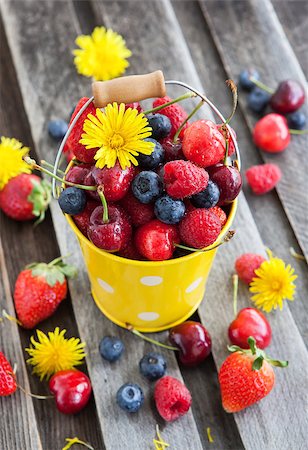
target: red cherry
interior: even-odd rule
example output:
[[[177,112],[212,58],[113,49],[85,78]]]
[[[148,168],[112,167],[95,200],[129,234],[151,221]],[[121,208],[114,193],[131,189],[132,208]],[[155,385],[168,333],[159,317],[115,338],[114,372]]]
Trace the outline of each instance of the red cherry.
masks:
[[[161,143],[165,151],[165,160],[166,162],[174,160],[183,159],[185,159],[182,150],[182,143],[179,139],[177,142],[173,142],[173,139],[167,137],[161,141]]]
[[[55,397],[57,409],[64,414],[76,414],[84,408],[88,402],[91,394],[92,389],[90,379],[83,372],[76,370],[63,370],[65,371],[60,371],[53,375],[49,382],[49,387],[50,391]]]
[[[94,184],[104,186],[104,194],[107,201],[116,201],[120,200],[125,196],[129,189],[131,182],[135,175],[135,169],[133,166],[123,169],[121,167],[117,161],[114,167],[110,168],[104,167],[102,170],[94,166],[91,171],[94,180]]]
[[[275,92],[272,96],[270,100],[270,105],[274,111],[282,114],[286,114],[291,113],[295,111],[301,107],[304,102],[305,98],[305,91],[302,85],[298,82],[294,80],[286,80],[281,82]]]
[[[255,338],[257,346],[262,349],[266,348],[270,343],[272,334],[270,325],[263,313],[254,308],[245,308],[240,310],[236,317],[230,325],[228,331],[229,339],[233,344],[245,349],[249,348],[247,340],[250,336]]]
[[[210,167],[207,169],[211,180],[218,185],[220,191],[220,195],[219,199],[218,206],[224,205],[231,202],[238,196],[242,186],[242,178],[240,173],[236,167],[232,166],[226,166],[221,163],[219,163],[214,166]]]
[[[175,225],[168,225],[157,220],[153,220],[137,229],[135,236],[135,244],[137,249],[141,254],[144,257],[150,260],[157,261],[167,260],[171,258],[175,249],[175,243],[179,243],[180,241],[177,228]]]
[[[281,152],[286,149],[289,144],[290,140],[290,134],[287,123],[287,119],[279,114],[273,113],[266,115],[257,122],[253,131],[253,139],[256,146],[270,153],[274,153]]]
[[[200,363],[210,354],[212,345],[210,336],[207,330],[201,323],[192,321],[187,321],[172,328],[169,332],[169,339],[171,343],[180,349],[179,358],[182,363],[187,366],[194,366]]]
[[[70,167],[64,179],[70,182],[78,184],[85,184],[84,182],[85,178],[89,175],[91,168],[91,166],[86,164],[82,164],[78,165],[74,165]],[[95,183],[92,184],[95,185]]]
[[[225,139],[218,129],[216,124],[209,120],[199,120],[192,123],[185,131],[182,146],[183,152],[186,158],[191,161],[204,168],[216,164],[224,158],[225,150]]]
[[[102,206],[98,206],[92,213],[90,217],[90,224],[88,228],[88,237],[97,247],[108,251],[118,251],[124,248],[128,243],[131,237],[132,231],[130,223],[123,209],[117,206],[109,205],[108,212],[109,220],[105,224],[103,221],[103,212],[104,210]]]
[[[87,231],[90,224],[90,217],[92,213],[96,207],[101,206],[99,203],[92,200],[88,200],[85,209],[79,214],[77,214],[73,216],[72,217],[78,228],[86,237],[87,235]]]
[[[130,217],[131,221],[134,226],[139,226],[143,225],[148,222],[154,218],[154,207],[153,203],[145,204],[141,203],[132,193],[130,190],[122,200],[121,204]]]

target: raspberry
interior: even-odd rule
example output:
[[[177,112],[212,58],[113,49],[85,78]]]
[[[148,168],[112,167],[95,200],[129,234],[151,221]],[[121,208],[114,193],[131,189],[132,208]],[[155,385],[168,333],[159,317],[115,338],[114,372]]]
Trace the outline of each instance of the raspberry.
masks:
[[[72,151],[77,158],[79,160],[85,163],[89,163],[94,162],[94,156],[97,150],[98,149],[86,149],[84,145],[80,144],[79,141],[83,132],[83,128],[84,122],[89,114],[95,115],[96,109],[92,101],[86,109],[79,118],[77,122],[71,132],[68,138],[64,148],[64,152],[68,152]],[[69,125],[70,125],[77,114],[84,104],[89,100],[87,97],[82,97],[79,101],[71,117]]]
[[[227,220],[227,218],[226,214],[223,209],[218,206],[215,206],[209,209],[209,211],[210,211],[216,215],[219,219],[222,227],[224,226]]]
[[[127,108],[137,109],[139,114],[140,112],[144,111],[143,110],[139,102],[135,102],[131,103],[125,104],[125,110],[129,109]]]
[[[225,152],[225,139],[218,129],[216,124],[209,120],[199,120],[194,122],[186,129],[182,144],[182,149],[186,158],[204,168],[209,166],[214,165],[223,160]]]
[[[215,242],[218,237],[221,230],[221,223],[219,218],[209,210],[203,209],[196,209],[188,213],[179,224],[179,230],[180,236],[184,243],[189,246],[195,248],[203,248],[208,246]]]
[[[253,278],[256,277],[255,270],[259,268],[261,264],[265,261],[265,258],[258,254],[246,253],[237,258],[235,262],[235,269],[240,279],[246,284],[250,284]]]
[[[166,190],[169,195],[177,199],[181,199],[198,193],[205,189],[207,186],[209,178],[208,173],[203,169],[195,165],[189,161],[177,160],[168,162],[164,167],[164,181]]]
[[[246,178],[249,185],[255,194],[260,195],[264,194],[268,192],[274,188],[281,178],[281,171],[279,167],[275,164],[268,164],[256,165],[249,168],[246,172]]]
[[[121,204],[131,218],[131,221],[134,226],[141,226],[148,222],[154,218],[154,208],[153,204],[143,204],[133,195],[131,191],[129,191],[126,196],[122,199]]]
[[[192,401],[191,394],[185,385],[179,380],[170,376],[165,376],[157,381],[154,390],[154,398],[158,412],[165,421],[173,421],[187,413],[190,408]]]
[[[159,113],[163,114],[169,118],[171,123],[171,130],[169,136],[171,138],[173,138],[176,132],[182,123],[188,116],[185,110],[177,103],[175,103],[160,110]],[[170,97],[166,96],[162,98],[157,98],[153,103],[153,108],[164,104],[172,100]],[[180,137],[183,137],[184,131],[189,126],[187,122],[181,131]]]

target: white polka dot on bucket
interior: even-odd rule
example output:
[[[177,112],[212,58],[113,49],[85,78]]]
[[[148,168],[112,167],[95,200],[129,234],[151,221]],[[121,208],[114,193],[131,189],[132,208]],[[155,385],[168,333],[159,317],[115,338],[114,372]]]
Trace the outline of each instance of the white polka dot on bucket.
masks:
[[[138,316],[141,320],[148,321],[153,321],[159,318],[159,314],[155,312],[141,312],[143,313],[139,313]]]
[[[114,288],[109,284],[105,281],[100,278],[97,278],[97,280],[100,286],[107,292],[111,294],[114,293]]]
[[[146,277],[142,277],[140,280],[141,283],[146,286],[156,286],[162,283],[163,282],[163,278],[159,276],[144,276]]]
[[[201,283],[203,278],[201,277],[200,277],[197,279],[189,285],[186,289],[186,293],[190,293],[194,291],[200,284]]]

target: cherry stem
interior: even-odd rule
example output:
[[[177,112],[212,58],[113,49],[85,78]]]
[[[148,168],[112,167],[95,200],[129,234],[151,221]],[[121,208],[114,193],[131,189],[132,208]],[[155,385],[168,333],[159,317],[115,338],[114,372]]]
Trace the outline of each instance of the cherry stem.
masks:
[[[53,396],[46,396],[34,394],[27,391],[22,387],[18,384],[16,382],[17,387],[26,395],[31,396],[29,397],[35,398],[41,400],[52,399],[55,397]]]
[[[226,166],[228,165],[228,160],[229,144],[229,139],[228,137],[225,141],[226,145],[226,148],[224,158],[223,164]]]
[[[151,113],[156,112],[168,106],[178,102],[189,98],[193,98],[197,96],[195,93],[188,93],[170,101],[151,109],[144,111],[143,112],[144,115],[150,114]]]
[[[54,166],[46,161],[45,160],[41,160],[41,164],[52,169],[54,169]],[[60,169],[57,169],[57,173],[58,171],[61,175],[65,175],[65,172]]]
[[[179,348],[167,345],[155,340],[148,337],[143,334],[137,330],[133,328],[130,324],[127,324],[127,329],[134,334],[144,340],[153,344],[169,350],[179,351]]]
[[[198,105],[194,108],[184,121],[183,121],[178,129],[175,134],[173,140],[173,141],[175,144],[182,130],[185,125],[191,118],[201,107],[204,103],[204,100],[201,100]]]
[[[308,134],[308,130],[303,130],[289,129],[290,134],[297,135],[303,135]]]
[[[67,181],[66,180],[59,177],[48,170],[42,167],[36,163],[36,161],[28,157],[23,157],[24,161],[28,164],[32,166],[32,168],[44,173],[55,179],[60,182],[70,186],[77,187],[77,188],[91,191],[95,191],[97,190],[96,186],[86,186],[74,183]]]
[[[16,317],[15,317],[7,313],[5,309],[3,309],[2,312],[2,316],[10,321],[15,323],[20,326],[22,326],[21,320],[20,322]]]
[[[256,86],[272,95],[273,93],[274,95],[275,90],[266,85],[260,81],[252,77],[249,77],[250,81],[256,85]]]
[[[295,259],[305,261],[305,259],[304,255],[299,253],[295,251],[293,247],[290,247],[290,251],[291,257],[292,255]]]
[[[103,209],[103,223],[108,223],[109,221],[108,210],[108,206],[105,195],[104,194],[104,187],[101,185],[100,185],[97,190],[99,196],[102,203]]]
[[[233,98],[233,107],[231,113],[227,119],[226,120],[224,124],[225,125],[229,124],[233,117],[236,111],[238,100],[238,96],[237,89],[236,85],[233,80],[229,79],[225,81],[227,85],[231,90]]]
[[[238,275],[236,274],[234,274],[232,278],[233,280],[233,307],[234,317],[238,316],[237,315],[237,305],[238,287]]]
[[[189,247],[182,244],[174,244],[176,247],[187,250],[195,252],[208,252],[213,250],[217,248],[223,244],[231,240],[233,237],[235,233],[235,231],[233,230],[229,230],[225,237],[224,236],[223,240],[218,243],[214,246],[210,248],[200,249]]]

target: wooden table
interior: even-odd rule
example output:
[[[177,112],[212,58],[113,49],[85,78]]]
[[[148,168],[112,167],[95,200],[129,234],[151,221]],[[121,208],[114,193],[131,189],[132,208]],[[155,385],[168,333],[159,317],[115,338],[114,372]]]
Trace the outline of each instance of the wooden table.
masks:
[[[213,339],[213,354],[199,368],[189,370],[179,366],[172,352],[166,352],[169,374],[184,380],[193,395],[192,411],[180,420],[167,425],[159,418],[150,399],[153,387],[140,378],[137,368],[138,360],[153,347],[111,323],[99,313],[89,293],[89,284],[78,245],[54,201],[43,225],[33,229],[32,224],[14,222],[1,215],[1,307],[14,314],[12,292],[17,273],[28,263],[36,260],[49,261],[60,254],[74,253],[71,259],[79,268],[78,280],[71,281],[69,298],[61,304],[56,314],[39,327],[44,331],[53,330],[56,325],[67,329],[69,335],[78,336],[87,343],[86,366],[82,367],[91,377],[94,394],[87,408],[75,417],[60,415],[52,401],[33,400],[19,391],[11,397],[0,399],[0,449],[5,450],[59,450],[64,446],[66,437],[78,436],[100,450],[144,450],[154,448],[155,425],[159,423],[164,439],[176,450],[225,449],[299,450],[307,447],[307,351],[303,341],[307,335],[307,264],[293,259],[288,251],[291,246],[308,257],[307,197],[307,136],[294,137],[288,149],[276,157],[257,151],[251,141],[251,130],[256,119],[247,109],[245,95],[241,95],[239,107],[233,125],[237,132],[243,161],[243,170],[253,164],[275,160],[282,170],[283,177],[276,190],[263,197],[253,196],[246,185],[240,198],[235,227],[237,231],[236,238],[219,251],[208,282],[205,299],[198,311],[198,318],[208,327]],[[307,31],[308,3],[303,1],[158,1],[47,1],[31,0],[26,2],[1,0],[1,84],[0,125],[1,135],[14,136],[30,147],[32,155],[52,162],[57,148],[47,134],[47,121],[54,117],[67,118],[78,98],[90,94],[90,81],[77,75],[73,65],[71,53],[76,35],[90,32],[96,24],[111,27],[123,35],[133,53],[128,73],[143,73],[162,68],[167,79],[181,79],[204,91],[227,115],[230,110],[230,94],[224,86],[226,77],[236,80],[241,69],[253,65],[261,71],[263,81],[273,86],[281,79],[294,78],[306,85],[308,38]],[[226,330],[232,316],[232,278],[234,259],[244,252],[265,253],[265,245],[294,266],[298,275],[296,300],[270,316],[274,339],[269,349],[272,356],[290,360],[289,369],[276,371],[277,383],[272,393],[260,403],[234,415],[225,413],[221,407],[217,371],[227,354]],[[10,360],[18,363],[18,382],[33,393],[47,393],[47,384],[39,382],[25,363],[25,350],[32,334],[5,320],[0,325],[0,347]],[[114,399],[118,387],[129,380],[134,380],[144,388],[146,400],[142,412],[129,416],[119,409]],[[99,340],[107,334],[123,337],[127,351],[121,361],[114,365],[102,361],[98,351]],[[248,288],[240,287],[239,306],[249,305]],[[206,430],[210,427],[214,442],[209,443]],[[163,332],[158,339],[166,338]]]

